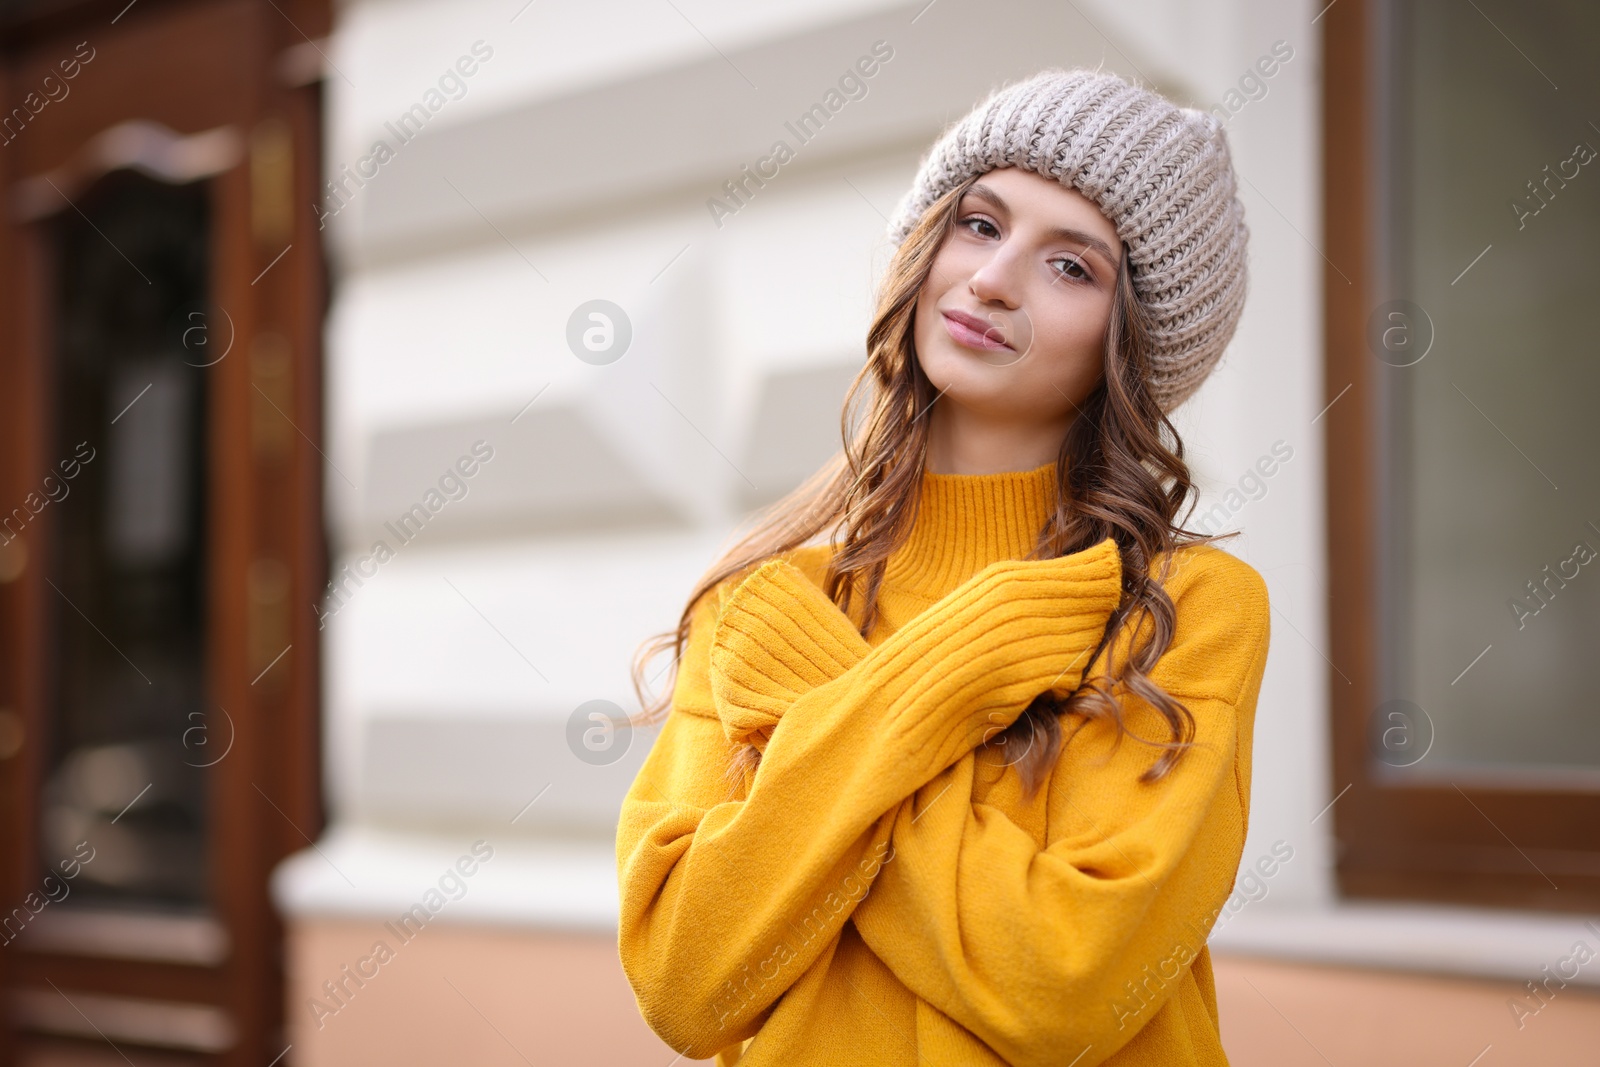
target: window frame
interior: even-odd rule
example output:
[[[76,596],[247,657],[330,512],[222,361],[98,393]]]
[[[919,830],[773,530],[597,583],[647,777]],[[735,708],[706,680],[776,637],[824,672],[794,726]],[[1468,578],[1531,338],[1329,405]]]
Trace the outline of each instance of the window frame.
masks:
[[[1380,363],[1366,346],[1367,320],[1378,304],[1407,294],[1387,291],[1391,251],[1382,242],[1396,194],[1386,187],[1384,145],[1396,98],[1388,79],[1396,39],[1391,0],[1343,0],[1322,14],[1321,134],[1323,193],[1324,412],[1329,634],[1332,788],[1329,792],[1337,886],[1341,896],[1586,913],[1600,908],[1600,792],[1575,787],[1488,786],[1480,782],[1409,782],[1378,777],[1370,757],[1371,715],[1381,702],[1385,533],[1384,485],[1395,474],[1393,449],[1386,440]]]

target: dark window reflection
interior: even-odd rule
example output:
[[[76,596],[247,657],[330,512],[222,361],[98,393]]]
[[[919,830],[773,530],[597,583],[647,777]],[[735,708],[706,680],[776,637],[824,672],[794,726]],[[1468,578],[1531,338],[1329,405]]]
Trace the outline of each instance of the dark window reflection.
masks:
[[[42,861],[52,866],[86,839],[95,850],[74,886],[74,897],[101,902],[196,904],[205,902],[205,763],[222,750],[230,730],[221,712],[206,703],[205,637],[206,499],[206,375],[218,373],[186,343],[185,331],[203,323],[207,278],[208,214],[203,186],[171,187],[130,172],[108,176],[52,223],[56,265],[54,461],[75,458],[80,464],[54,514],[55,533],[49,574],[60,591],[53,606],[53,757],[42,802]],[[195,727],[208,728],[216,744],[195,745]]]

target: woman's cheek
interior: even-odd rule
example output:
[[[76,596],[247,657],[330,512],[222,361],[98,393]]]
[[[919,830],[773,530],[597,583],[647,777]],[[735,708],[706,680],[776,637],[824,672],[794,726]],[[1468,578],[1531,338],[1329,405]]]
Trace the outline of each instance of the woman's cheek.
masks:
[[[1096,321],[1093,308],[1079,314],[1053,323],[1045,329],[1039,343],[1049,345],[1048,358],[1039,362],[1054,368],[1057,377],[1064,377],[1081,387],[1095,381],[1103,368],[1104,357],[1103,344],[1105,320]]]

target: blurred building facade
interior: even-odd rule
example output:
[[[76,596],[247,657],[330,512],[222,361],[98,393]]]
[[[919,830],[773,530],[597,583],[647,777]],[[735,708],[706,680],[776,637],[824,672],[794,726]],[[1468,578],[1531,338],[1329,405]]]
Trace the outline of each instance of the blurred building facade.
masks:
[[[1224,118],[1251,230],[1251,296],[1238,336],[1211,382],[1175,416],[1202,498],[1191,527],[1244,532],[1226,545],[1265,575],[1275,604],[1273,646],[1256,721],[1251,829],[1236,897],[1213,934],[1225,1037],[1237,1063],[1410,1062],[1445,1051],[1512,1062],[1574,1063],[1600,1015],[1600,965],[1580,962],[1579,942],[1600,951],[1600,882],[1592,658],[1600,601],[1582,546],[1600,547],[1600,495],[1575,430],[1595,392],[1577,309],[1597,278],[1581,251],[1598,226],[1580,101],[1596,99],[1592,75],[1571,50],[1598,28],[1576,4],[1536,26],[1504,2],[1461,14],[1436,3],[1268,3],[1264,0],[698,4],[350,1],[285,44],[320,95],[320,182],[296,187],[331,281],[320,347],[321,415],[292,440],[321,499],[327,581],[292,604],[320,669],[313,709],[326,825],[308,817],[270,885],[284,929],[285,1063],[666,1063],[672,1056],[640,1020],[616,958],[615,815],[653,733],[612,729],[612,714],[637,710],[628,669],[640,641],[675,624],[691,586],[744,516],[789,491],[837,450],[842,395],[862,361],[887,220],[931,140],[996,85],[1048,66],[1104,66]],[[1469,151],[1474,121],[1500,146],[1491,165]]]

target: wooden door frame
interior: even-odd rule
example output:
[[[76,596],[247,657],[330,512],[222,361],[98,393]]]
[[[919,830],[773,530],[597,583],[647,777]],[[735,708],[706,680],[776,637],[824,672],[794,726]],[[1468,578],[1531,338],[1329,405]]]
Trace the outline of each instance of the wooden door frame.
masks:
[[[23,938],[0,951],[0,983],[9,999],[14,988],[47,989],[46,978],[68,991],[213,1004],[226,1012],[238,1037],[232,1048],[200,1062],[267,1064],[283,1050],[283,931],[270,897],[269,876],[274,864],[321,833],[320,650],[314,609],[326,583],[327,553],[323,522],[321,335],[328,279],[314,209],[321,183],[321,88],[316,79],[285,81],[284,54],[306,42],[302,32],[326,37],[332,16],[326,0],[145,0],[132,9],[122,2],[59,4],[7,29],[9,42],[0,61],[0,88],[8,102],[24,92],[37,58],[88,37],[103,66],[85,66],[75,92],[0,149],[0,316],[22,328],[0,333],[0,440],[10,461],[0,460],[0,501],[20,501],[52,464],[48,319],[53,280],[39,223],[16,224],[10,210],[19,181],[59,166],[85,133],[130,117],[160,118],[182,135],[197,133],[193,119],[222,108],[243,139],[241,162],[208,181],[212,212],[211,303],[225,312],[233,348],[209,369],[208,687],[212,704],[227,709],[233,748],[210,778],[211,857],[212,895],[231,950],[219,965],[137,962],[69,952],[25,951]],[[23,532],[30,563],[15,581],[0,585],[0,706],[21,714],[23,750],[0,764],[0,811],[20,818],[0,818],[0,906],[9,911],[41,878],[32,807],[43,771],[46,633],[36,622],[63,608],[43,577],[54,517],[47,506]],[[148,95],[171,100],[185,92],[226,96],[159,114],[116,113],[148,105],[85,92],[91,76],[127,77],[133,48],[153,42],[189,63],[171,75],[188,83],[154,86]],[[17,1044],[0,1012],[0,1067],[8,1067]],[[282,638],[288,652],[276,659],[263,649]],[[207,82],[223,70],[225,85]]]

